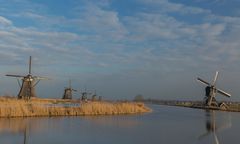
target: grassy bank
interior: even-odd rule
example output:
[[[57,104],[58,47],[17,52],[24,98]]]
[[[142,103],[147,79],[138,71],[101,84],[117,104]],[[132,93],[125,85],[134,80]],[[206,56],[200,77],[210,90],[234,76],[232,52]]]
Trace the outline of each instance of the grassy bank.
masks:
[[[209,109],[225,111],[238,112],[240,112],[240,102],[221,101],[218,102],[219,106],[207,106],[202,102],[204,101],[185,101],[169,100],[141,100],[141,102],[153,104],[163,105],[174,106],[185,107],[201,109]],[[225,103],[224,104],[224,105],[221,104]]]
[[[19,100],[15,98],[10,98],[0,97],[0,117],[27,117],[50,116],[71,116],[94,115],[111,115],[126,114],[130,114],[150,112],[151,110],[150,108],[146,107],[143,103],[129,102],[90,102],[92,101],[86,102],[82,102],[75,100],[48,99],[32,99],[28,101],[23,100]]]

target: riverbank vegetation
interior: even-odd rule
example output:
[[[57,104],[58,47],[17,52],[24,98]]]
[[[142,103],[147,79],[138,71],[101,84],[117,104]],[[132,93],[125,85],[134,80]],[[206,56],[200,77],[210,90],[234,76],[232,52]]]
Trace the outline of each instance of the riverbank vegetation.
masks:
[[[72,116],[95,115],[109,115],[128,114],[132,114],[150,112],[151,110],[150,108],[146,107],[143,103],[139,102],[121,102],[99,101],[86,101],[74,100],[52,99],[46,99],[32,98],[29,100],[20,100],[16,98],[12,97],[0,97],[0,117],[27,117],[50,116]]]

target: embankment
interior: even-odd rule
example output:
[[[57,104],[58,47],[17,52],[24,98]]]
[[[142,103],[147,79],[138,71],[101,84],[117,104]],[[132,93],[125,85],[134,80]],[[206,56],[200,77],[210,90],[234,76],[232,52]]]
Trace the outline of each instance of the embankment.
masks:
[[[72,116],[95,115],[110,115],[129,114],[144,113],[149,112],[152,110],[150,108],[146,107],[143,103],[135,102],[107,102],[103,101],[99,102],[90,102],[92,101],[86,102],[82,102],[74,100],[49,99],[32,99],[27,101],[23,100],[19,100],[15,98],[10,98],[0,97],[0,117],[29,117],[52,116]]]
[[[186,107],[190,108],[205,109],[219,110],[223,111],[240,112],[240,102],[222,101],[220,101],[218,102],[219,106],[206,106],[203,101],[186,101],[168,100],[141,100],[141,102],[150,104],[165,105],[171,106]]]

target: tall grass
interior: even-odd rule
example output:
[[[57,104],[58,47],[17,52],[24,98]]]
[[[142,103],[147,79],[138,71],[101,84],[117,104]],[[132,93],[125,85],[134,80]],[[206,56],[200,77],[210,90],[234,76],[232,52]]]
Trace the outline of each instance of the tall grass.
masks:
[[[152,111],[151,110],[151,109],[147,107],[142,103],[128,102],[103,102],[105,101],[99,102],[83,102],[75,100],[50,99],[37,99],[39,98],[32,99],[28,101],[23,100],[19,100],[15,98],[10,98],[0,97],[0,117],[27,117],[50,116],[68,116],[91,115],[105,115],[126,114],[143,113]],[[67,106],[65,105],[68,104]]]

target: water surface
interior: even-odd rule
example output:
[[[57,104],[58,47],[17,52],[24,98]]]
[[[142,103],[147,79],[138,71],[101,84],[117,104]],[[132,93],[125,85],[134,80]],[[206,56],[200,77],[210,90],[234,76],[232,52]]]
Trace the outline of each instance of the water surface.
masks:
[[[136,115],[106,116],[92,116],[64,117],[16,118],[10,118],[12,119],[4,118],[0,119],[0,143],[9,144],[75,144],[79,143],[88,144],[176,144],[182,144],[219,143],[223,144],[232,143],[238,143],[240,140],[240,113],[236,113],[215,111],[208,111],[197,109],[174,107],[155,105],[150,105],[154,112],[148,114]]]

